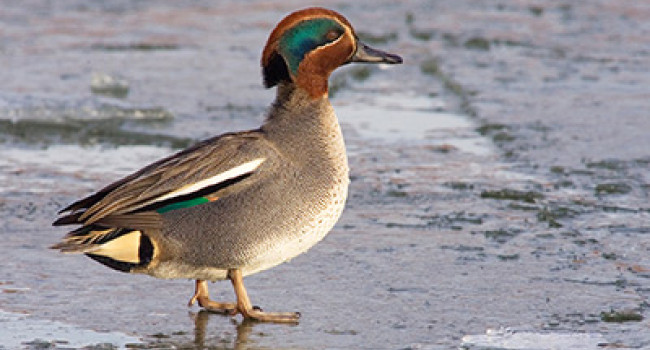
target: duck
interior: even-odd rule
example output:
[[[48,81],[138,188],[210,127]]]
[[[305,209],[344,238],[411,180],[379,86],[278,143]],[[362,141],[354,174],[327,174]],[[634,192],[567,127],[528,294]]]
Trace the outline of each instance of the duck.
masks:
[[[349,173],[345,144],[339,123],[328,97],[328,80],[333,70],[350,63],[403,63],[400,56],[372,48],[360,41],[349,21],[338,12],[320,7],[312,7],[293,12],[280,21],[272,31],[262,52],[261,64],[264,87],[277,89],[275,99],[268,110],[264,122],[258,129],[226,133],[207,139],[147,166],[62,209],[53,226],[77,225],[52,247],[64,253],[80,253],[110,268],[127,273],[145,274],[162,279],[186,279],[195,281],[194,293],[188,304],[196,303],[206,310],[233,316],[240,314],[246,320],[283,323],[298,323],[299,312],[266,312],[251,303],[243,282],[244,277],[274,267],[305,252],[325,237],[342,213],[348,193]],[[236,302],[220,302],[210,299],[207,281],[229,280],[234,288]]]

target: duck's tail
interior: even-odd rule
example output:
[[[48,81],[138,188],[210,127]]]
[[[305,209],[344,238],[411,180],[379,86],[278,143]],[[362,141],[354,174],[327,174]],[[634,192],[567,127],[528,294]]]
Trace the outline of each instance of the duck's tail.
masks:
[[[107,266],[120,271],[126,272],[130,272],[135,268],[139,268],[146,267],[151,261],[153,257],[154,248],[152,243],[148,236],[141,231],[127,228],[119,228],[109,227],[97,224],[91,224],[77,229],[68,233],[61,242],[49,247],[65,253],[83,253],[95,260]]]

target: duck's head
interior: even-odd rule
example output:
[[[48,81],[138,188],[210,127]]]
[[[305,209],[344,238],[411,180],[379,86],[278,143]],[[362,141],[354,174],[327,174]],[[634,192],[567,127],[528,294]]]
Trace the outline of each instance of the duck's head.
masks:
[[[327,96],[328,78],[333,71],[340,66],[352,62],[383,63],[401,63],[402,59],[398,56],[374,49],[359,41],[350,23],[341,15],[334,11],[322,8],[307,8],[290,14],[281,21],[272,32],[264,49],[261,62],[262,66],[265,86],[269,88],[281,83],[292,83],[308,92],[311,97],[320,98]]]

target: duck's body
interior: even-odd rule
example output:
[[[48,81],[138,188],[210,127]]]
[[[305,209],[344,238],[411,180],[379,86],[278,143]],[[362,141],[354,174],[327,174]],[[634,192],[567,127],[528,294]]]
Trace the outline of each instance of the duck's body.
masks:
[[[249,160],[242,164],[260,164],[252,175],[223,191],[229,191],[223,197],[217,192],[218,200],[195,207],[163,212],[159,244],[167,256],[156,260],[155,264],[146,267],[141,271],[162,278],[188,278],[208,280],[226,279],[228,269],[235,267],[240,268],[244,276],[275,266],[305,251],[322,239],[333,226],[343,210],[348,188],[348,170],[344,144],[338,121],[327,99],[320,99],[299,105],[293,102],[304,101],[303,92],[294,89],[282,106],[291,105],[290,112],[283,107],[274,107],[271,111],[267,123],[259,130],[224,136],[216,142],[221,149],[227,142],[238,148],[238,158]],[[237,217],[224,216],[223,213],[238,213]],[[203,147],[214,148],[215,141]]]
[[[81,252],[108,266],[121,271],[147,274],[161,278],[185,278],[197,280],[194,301],[211,310],[241,313],[246,317],[264,321],[295,322],[298,316],[294,313],[264,313],[251,307],[241,277],[275,266],[308,250],[328,233],[340,216],[347,196],[348,168],[344,142],[337,119],[327,97],[327,78],[337,66],[353,61],[400,63],[399,57],[374,50],[357,43],[351,27],[345,18],[329,10],[315,8],[299,11],[285,18],[272,33],[262,59],[265,82],[268,87],[278,85],[277,97],[260,129],[218,136],[152,164],[63,209],[70,213],[56,221],[55,225],[82,224],[53,247],[66,252]],[[222,304],[209,300],[206,281],[226,279],[232,280],[237,296],[237,304]]]

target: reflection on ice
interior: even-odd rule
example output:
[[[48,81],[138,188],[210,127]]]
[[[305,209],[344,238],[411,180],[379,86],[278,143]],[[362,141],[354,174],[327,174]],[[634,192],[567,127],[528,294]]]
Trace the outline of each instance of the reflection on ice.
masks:
[[[56,145],[43,149],[30,149],[8,148],[0,149],[0,194],[17,193],[51,193],[67,189],[66,183],[70,184],[72,188],[78,187],[80,182],[91,179],[97,179],[101,182],[111,181],[128,174],[154,161],[172,153],[171,149],[151,146],[133,146],[109,147],[94,146],[86,147],[75,145]],[[97,187],[97,183],[89,184],[90,189]]]
[[[391,142],[395,141],[418,142],[424,141],[428,143],[443,144],[453,146],[461,151],[478,155],[486,155],[492,153],[492,147],[490,141],[478,134],[475,130],[477,126],[468,117],[444,111],[445,104],[442,100],[419,95],[395,94],[374,94],[350,92],[342,95],[334,101],[335,109],[342,124],[351,124],[356,132],[363,138],[379,139]]]
[[[122,333],[114,332],[100,332],[79,328],[75,326],[59,322],[32,318],[27,315],[6,312],[0,310],[0,336],[1,342],[0,347],[8,349],[18,349],[29,345],[34,348],[52,348],[60,346],[67,348],[77,348],[99,344],[111,344],[116,347],[123,348],[128,344],[139,343],[139,339]]]
[[[488,330],[485,335],[467,335],[462,338],[462,342],[461,349],[472,350],[527,350],[550,349],[575,350],[592,350],[601,349],[604,344],[608,344],[606,340],[601,334],[595,333],[544,332],[529,330],[520,330],[509,328],[495,330]]]

